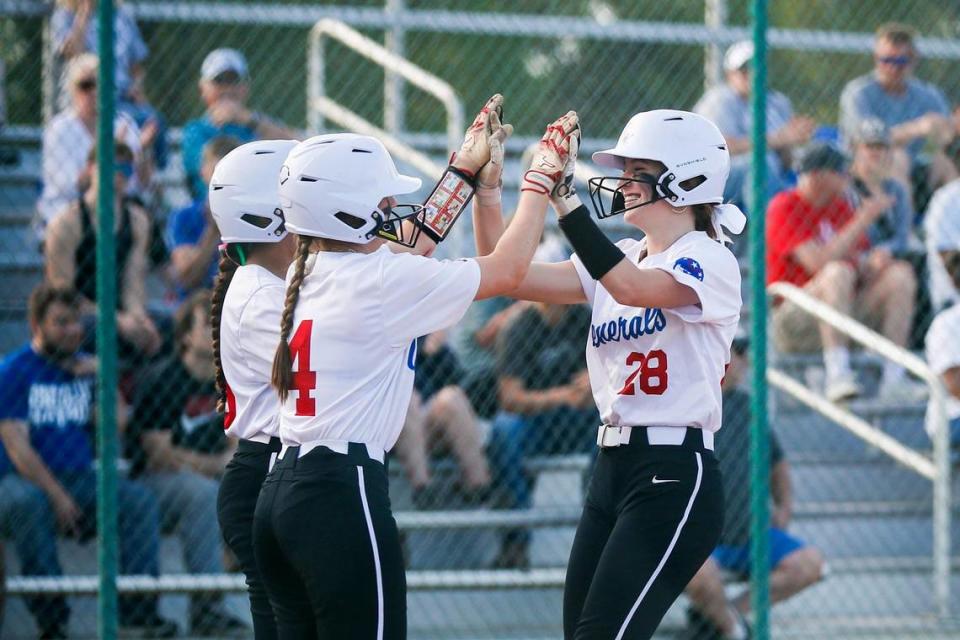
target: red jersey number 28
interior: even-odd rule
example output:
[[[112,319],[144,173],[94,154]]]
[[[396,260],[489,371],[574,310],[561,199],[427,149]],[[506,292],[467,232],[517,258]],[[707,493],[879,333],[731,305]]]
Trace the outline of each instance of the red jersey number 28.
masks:
[[[316,386],[317,373],[310,370],[312,324],[312,320],[304,320],[298,326],[289,344],[291,358],[294,367],[293,374],[293,386],[297,396],[295,406],[296,416],[316,416],[316,400],[310,395]]]
[[[622,388],[617,394],[621,395],[635,395],[637,386],[646,395],[661,395],[666,391],[668,384],[668,365],[666,352],[658,349],[647,353],[631,352],[626,359],[626,366],[635,367],[627,377]]]

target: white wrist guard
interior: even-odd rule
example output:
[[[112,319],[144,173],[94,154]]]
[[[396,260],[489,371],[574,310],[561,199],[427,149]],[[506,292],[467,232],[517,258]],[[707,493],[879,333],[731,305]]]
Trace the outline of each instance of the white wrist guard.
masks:
[[[475,193],[476,203],[482,206],[495,206],[501,204],[502,180],[495,185],[486,185],[478,183]]]
[[[449,166],[424,204],[424,215],[421,227],[422,231],[435,242],[439,244],[446,237],[474,194],[476,189],[474,179],[452,166]]]

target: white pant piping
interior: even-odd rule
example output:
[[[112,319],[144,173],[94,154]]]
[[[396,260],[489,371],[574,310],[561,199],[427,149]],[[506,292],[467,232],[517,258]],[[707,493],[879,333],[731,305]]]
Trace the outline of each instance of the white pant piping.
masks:
[[[639,606],[655,580],[661,571],[673,550],[680,535],[683,527],[688,519],[692,506],[700,488],[703,468],[700,452],[695,452],[698,467],[695,485],[683,515],[667,548],[659,563],[645,585],[623,623],[615,639],[622,640],[628,626]]]
[[[384,600],[382,574],[378,546],[367,499],[365,491],[365,486],[363,469],[361,466],[357,466],[360,494],[369,536],[371,543],[375,568],[377,589],[377,640],[382,640],[384,631]]]

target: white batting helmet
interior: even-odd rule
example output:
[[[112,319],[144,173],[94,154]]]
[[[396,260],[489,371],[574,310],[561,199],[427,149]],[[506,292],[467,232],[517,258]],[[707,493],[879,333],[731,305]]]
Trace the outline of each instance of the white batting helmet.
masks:
[[[209,195],[211,211],[224,243],[248,242],[253,243],[269,243],[278,242],[286,236],[283,214],[280,205],[277,187],[277,177],[289,151],[298,143],[294,140],[264,140],[247,143],[231,151],[218,162],[212,175]]]
[[[638,113],[632,117],[624,128],[615,147],[594,153],[592,157],[598,165],[623,170],[626,159],[643,159],[661,162],[666,169],[658,176],[653,176],[651,180],[638,180],[651,183],[654,198],[633,208],[665,199],[675,206],[702,204],[722,205],[724,188],[730,171],[730,156],[726,141],[717,126],[707,118],[691,112],[676,110],[662,109]],[[600,218],[625,211],[622,190],[624,176],[610,176],[590,180],[591,196]],[[743,214],[730,204],[718,208],[717,221],[735,233],[742,231],[745,221]],[[614,201],[610,211],[603,211],[603,201],[597,196],[602,190],[613,194]]]
[[[381,211],[379,204],[383,198],[412,193],[421,187],[421,179],[399,174],[393,160],[381,142],[373,137],[342,133],[316,136],[303,141],[290,151],[279,177],[279,194],[288,229],[294,233],[361,244],[369,242],[385,225],[398,222],[392,211]]]

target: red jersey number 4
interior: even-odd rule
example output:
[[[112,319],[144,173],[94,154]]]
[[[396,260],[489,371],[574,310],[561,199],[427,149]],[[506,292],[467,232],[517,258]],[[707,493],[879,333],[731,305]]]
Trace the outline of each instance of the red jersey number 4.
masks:
[[[298,326],[289,344],[291,359],[293,363],[293,388],[297,395],[295,406],[296,416],[316,416],[316,401],[310,394],[316,388],[317,374],[310,369],[312,325],[312,320],[304,320]]]
[[[658,349],[646,353],[632,352],[627,356],[625,364],[632,369],[618,394],[631,396],[636,394],[638,388],[646,395],[662,395],[668,388],[668,364],[666,352]]]

